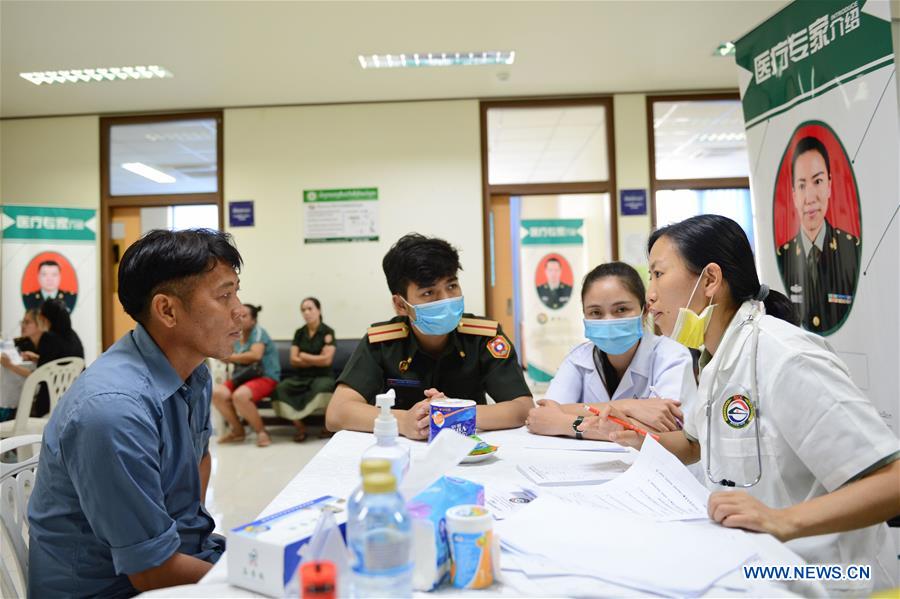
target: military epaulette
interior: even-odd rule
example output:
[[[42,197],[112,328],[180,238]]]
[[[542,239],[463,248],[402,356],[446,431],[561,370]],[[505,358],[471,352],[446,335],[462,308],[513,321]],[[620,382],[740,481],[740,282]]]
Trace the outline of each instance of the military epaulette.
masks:
[[[854,242],[856,246],[860,245],[860,239],[850,233],[844,232],[846,236],[847,241]],[[834,229],[837,237],[841,237],[842,231],[839,229]]]
[[[496,335],[499,324],[497,321],[485,319],[462,317],[456,331],[460,333],[492,337]]]
[[[369,327],[367,331],[367,336],[370,343],[376,343],[405,338],[408,336],[409,332],[408,326],[403,322],[398,322],[379,325]]]

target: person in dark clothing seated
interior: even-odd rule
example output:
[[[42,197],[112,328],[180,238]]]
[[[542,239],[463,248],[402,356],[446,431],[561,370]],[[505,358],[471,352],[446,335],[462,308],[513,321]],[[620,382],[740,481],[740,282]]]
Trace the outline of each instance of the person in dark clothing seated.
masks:
[[[72,329],[70,315],[63,302],[56,300],[48,300],[40,305],[38,321],[40,328],[45,331],[40,337],[36,352],[26,351],[22,353],[23,359],[36,362],[37,367],[61,358],[72,357],[84,358],[84,351],[81,341],[76,332]],[[32,416],[37,417],[45,416],[50,411],[49,398],[49,393],[46,386],[42,384],[32,406]]]

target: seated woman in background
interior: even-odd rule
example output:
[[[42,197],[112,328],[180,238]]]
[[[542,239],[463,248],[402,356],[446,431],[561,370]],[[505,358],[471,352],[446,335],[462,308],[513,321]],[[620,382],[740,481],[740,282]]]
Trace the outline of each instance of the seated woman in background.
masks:
[[[331,368],[335,353],[335,334],[333,329],[322,322],[320,301],[314,297],[308,297],[301,301],[301,312],[306,324],[295,332],[290,352],[290,364],[297,372],[277,385],[273,399],[288,404],[297,410],[302,410],[318,393],[330,393],[334,391],[336,382]],[[302,442],[306,437],[306,429],[302,420],[294,420],[296,431],[293,441]]]
[[[41,337],[43,333],[38,323],[40,312],[38,308],[31,308],[26,311],[21,322],[21,332],[22,336],[15,339],[14,341],[16,348],[19,352],[31,351],[37,353],[37,348]]]
[[[257,322],[258,314],[263,307],[243,303],[241,339],[234,344],[234,353],[224,361],[235,364],[232,378],[214,386],[213,391],[212,402],[228,423],[230,431],[219,438],[219,443],[242,442],[246,435],[239,417],[243,417],[257,434],[257,447],[265,447],[271,444],[271,439],[255,404],[272,394],[280,377],[280,365],[276,346],[268,334]]]
[[[597,438],[594,431],[582,434],[582,421],[587,414],[583,405],[614,401],[620,412],[642,427],[657,431],[678,430],[683,422],[682,404],[686,407],[696,397],[696,384],[693,373],[691,356],[687,348],[665,337],[655,336],[645,324],[645,288],[638,271],[621,261],[598,265],[584,279],[581,292],[584,318],[585,335],[590,341],[577,346],[564,360],[549,387],[545,399],[537,401],[539,407],[531,409],[526,424],[532,433]]]
[[[15,381],[3,379],[3,387],[0,391],[0,422],[14,419],[21,389],[25,379],[33,371],[34,365],[30,363],[31,367],[13,364],[10,358],[5,354],[0,354],[0,365],[12,374]],[[22,336],[14,339],[15,348],[21,353],[26,352],[36,353],[38,344],[43,332],[38,325],[39,310],[35,307],[26,311],[21,322],[21,330]]]
[[[60,300],[46,300],[40,306],[37,321],[38,327],[44,332],[40,335],[36,352],[30,351],[21,352],[22,360],[35,362],[37,367],[61,358],[73,357],[84,358],[84,349],[79,337],[72,327],[70,315],[64,303]],[[35,417],[45,416],[50,411],[49,394],[46,386],[42,383],[32,406],[31,415]]]

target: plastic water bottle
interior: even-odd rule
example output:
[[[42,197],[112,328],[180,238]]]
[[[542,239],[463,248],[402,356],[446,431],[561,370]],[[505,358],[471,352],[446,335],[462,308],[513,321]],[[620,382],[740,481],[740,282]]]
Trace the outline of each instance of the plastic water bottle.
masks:
[[[391,469],[398,483],[403,479],[409,467],[410,455],[408,447],[402,446],[398,443],[399,432],[397,421],[391,411],[395,401],[395,392],[392,388],[387,393],[376,396],[376,406],[381,410],[374,423],[373,431],[376,438],[376,443],[370,447],[363,453],[362,460],[385,459],[391,463]]]
[[[388,473],[375,473],[366,476],[363,481],[364,494],[359,510],[347,522],[347,535],[351,552],[351,566],[354,596],[359,598],[380,597],[402,598],[412,596],[412,524],[403,499],[397,491],[396,477]]]
[[[348,512],[348,519],[354,519],[360,508],[364,494],[362,480],[370,474],[379,473],[392,473],[392,465],[389,460],[372,458],[363,460],[360,465],[361,480],[359,485],[351,494],[348,500],[347,508]]]

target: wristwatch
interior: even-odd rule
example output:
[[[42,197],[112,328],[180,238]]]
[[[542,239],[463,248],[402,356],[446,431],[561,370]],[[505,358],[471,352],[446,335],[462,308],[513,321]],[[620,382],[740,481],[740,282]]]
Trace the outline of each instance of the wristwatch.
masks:
[[[574,421],[572,425],[572,428],[575,434],[575,438],[579,440],[583,440],[583,433],[578,428],[584,420],[584,416],[579,415]]]

